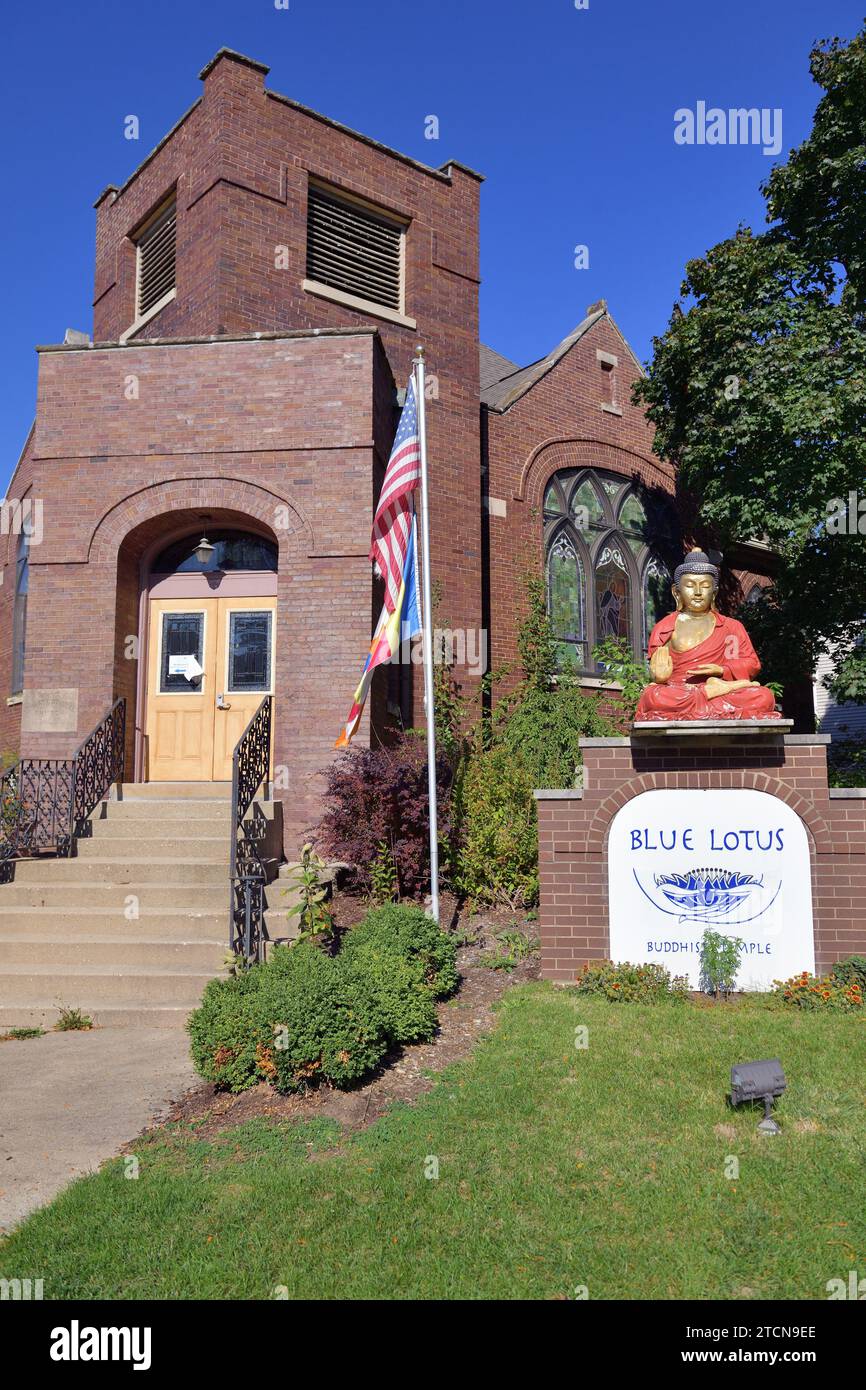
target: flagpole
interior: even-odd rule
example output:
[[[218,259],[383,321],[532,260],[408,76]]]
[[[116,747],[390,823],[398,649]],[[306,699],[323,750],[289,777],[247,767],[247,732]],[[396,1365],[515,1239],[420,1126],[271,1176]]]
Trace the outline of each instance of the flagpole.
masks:
[[[429,504],[424,348],[419,344],[415,361],[417,409],[421,465],[421,510],[423,589],[422,635],[423,647],[424,695],[427,729],[427,751],[430,833],[431,908],[431,916],[438,924],[440,920],[436,759],[435,716],[433,670],[432,597],[430,552]]]

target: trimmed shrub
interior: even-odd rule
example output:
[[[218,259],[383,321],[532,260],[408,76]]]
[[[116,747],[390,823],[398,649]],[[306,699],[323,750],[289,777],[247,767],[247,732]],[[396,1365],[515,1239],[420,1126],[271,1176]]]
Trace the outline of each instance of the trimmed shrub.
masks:
[[[378,1064],[391,1044],[431,1037],[436,1027],[435,997],[452,991],[457,981],[454,943],[420,909],[389,905],[373,911],[347,937],[338,956],[330,957],[308,942],[274,948],[267,963],[250,968],[233,977],[211,981],[187,1025],[194,1063],[200,1076],[237,1093],[265,1079],[282,1091],[293,1091],[322,1078],[341,1088],[354,1084]]]
[[[326,856],[351,864],[351,886],[368,894],[374,889],[372,866],[378,862],[383,841],[392,856],[398,894],[411,897],[429,889],[429,804],[427,787],[426,740],[417,736],[404,736],[390,749],[352,748],[328,767],[326,774],[325,812],[317,831],[319,845]],[[437,760],[440,835],[447,840],[450,835],[450,791],[453,773],[445,757]]]
[[[689,987],[686,977],[672,977],[665,967],[658,964],[634,964],[627,962],[602,961],[587,965],[577,980],[577,992],[603,996],[612,1002],[653,1004],[665,1002],[681,1002],[687,998]]]
[[[253,1019],[251,1004],[260,987],[262,973],[271,967],[255,966],[232,977],[212,980],[206,986],[200,1006],[190,1015],[186,1025],[191,1043],[191,1053],[196,1070],[204,1079],[235,1092],[245,1090],[261,1079],[257,1067],[258,1049],[272,1046],[273,1034],[260,1031]]]
[[[364,948],[371,946],[422,963],[423,980],[437,999],[450,994],[457,985],[456,950],[454,940],[417,906],[386,904],[370,911],[345,937],[340,955],[341,959],[350,960]]]
[[[302,952],[310,957],[318,957],[318,962],[304,961],[300,972],[283,974],[283,988],[275,990],[267,1010],[273,1039],[268,1060],[274,1068],[273,1083],[281,1091],[294,1091],[321,1077],[340,1087],[350,1086],[377,1065],[386,1052],[389,1041],[386,1010],[379,1000],[372,982],[357,972],[347,971],[339,962],[304,944],[285,951],[290,957]]]
[[[425,981],[425,968],[420,958],[402,956],[392,949],[372,941],[365,941],[354,951],[349,959],[339,961],[347,988],[351,990],[357,987],[368,990],[375,1001],[375,1008],[390,1041],[404,1043],[429,1039],[434,1033],[438,1022],[434,992]]]

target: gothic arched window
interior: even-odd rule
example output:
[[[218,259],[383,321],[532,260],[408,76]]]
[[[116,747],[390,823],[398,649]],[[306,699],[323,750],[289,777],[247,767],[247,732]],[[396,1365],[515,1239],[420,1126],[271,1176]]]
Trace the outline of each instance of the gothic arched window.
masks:
[[[22,530],[19,537],[16,555],[15,584],[13,610],[13,640],[11,694],[16,695],[22,694],[25,662],[27,599],[29,584],[29,537],[26,530]]]
[[[589,470],[567,470],[553,475],[545,491],[543,509],[548,611],[564,662],[585,673],[598,674],[599,668],[592,655],[594,645],[608,637],[625,640],[638,659],[646,654],[649,636],[655,623],[672,608],[670,590],[678,528],[673,509],[664,497],[656,501],[630,480]]]

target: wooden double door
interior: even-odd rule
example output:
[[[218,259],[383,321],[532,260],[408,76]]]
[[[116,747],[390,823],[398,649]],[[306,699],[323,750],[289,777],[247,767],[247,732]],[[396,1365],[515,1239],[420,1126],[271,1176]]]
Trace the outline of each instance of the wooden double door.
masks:
[[[229,781],[231,777],[234,748],[265,695],[273,693],[276,598],[213,597],[180,599],[150,598],[149,617],[146,740],[146,776],[149,781]]]

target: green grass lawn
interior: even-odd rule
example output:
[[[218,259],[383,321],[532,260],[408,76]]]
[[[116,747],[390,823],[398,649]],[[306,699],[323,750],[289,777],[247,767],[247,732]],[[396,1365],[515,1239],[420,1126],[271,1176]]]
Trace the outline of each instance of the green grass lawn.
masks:
[[[771,1010],[758,1001],[718,1008],[617,1006],[539,984],[508,991],[494,1032],[412,1109],[402,1107],[331,1154],[338,1130],[328,1121],[270,1126],[258,1120],[206,1144],[188,1126],[162,1131],[138,1147],[140,1177],[127,1180],[122,1160],[75,1184],[0,1245],[0,1273],[6,1277],[44,1277],[46,1298],[269,1299],[283,1285],[290,1298],[569,1298],[583,1284],[594,1299],[826,1298],[825,1283],[856,1268],[866,1276],[866,1215],[864,1211],[864,1120],[866,1116],[866,1019]],[[790,1088],[776,1110],[784,1131],[778,1138],[758,1137],[756,1110],[732,1111],[725,1105],[730,1064],[774,1055],[782,1058]],[[575,1025],[589,1025],[589,1050],[575,1050]],[[728,1155],[739,1158],[739,1180],[725,1177]],[[438,1157],[439,1180],[425,1177],[426,1157]]]

